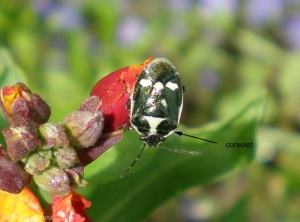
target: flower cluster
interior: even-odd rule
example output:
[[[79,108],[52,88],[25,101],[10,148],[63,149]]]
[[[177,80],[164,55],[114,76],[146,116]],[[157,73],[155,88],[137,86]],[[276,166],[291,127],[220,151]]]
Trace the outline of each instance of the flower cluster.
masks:
[[[32,177],[38,186],[59,197],[67,196],[72,188],[83,187],[89,185],[83,178],[85,166],[93,161],[122,139],[124,131],[128,125],[130,119],[127,105],[135,84],[144,67],[154,59],[150,58],[143,63],[138,65],[128,66],[111,73],[99,81],[91,91],[91,96],[82,103],[79,110],[68,113],[62,123],[47,123],[51,113],[50,108],[40,96],[34,93],[23,83],[18,83],[10,87],[6,86],[0,92],[0,108],[11,125],[2,131],[7,147],[0,146],[0,189],[12,193],[19,193],[30,183]]]
[[[0,144],[0,197],[7,209],[17,209],[12,212],[7,211],[0,213],[0,218],[18,218],[22,217],[31,218],[51,218],[55,221],[63,221],[71,219],[78,221],[90,221],[84,210],[90,206],[90,202],[74,192],[71,188],[85,187],[89,184],[84,180],[84,166],[92,162],[107,150],[122,139],[124,131],[127,127],[130,121],[128,106],[128,101],[138,77],[146,65],[154,59],[150,58],[143,63],[138,65],[128,66],[111,73],[99,81],[92,90],[90,97],[83,102],[77,111],[73,111],[67,114],[61,123],[48,122],[51,112],[50,108],[40,96],[34,93],[24,84],[20,83],[2,88],[0,92],[0,108],[11,126],[2,130],[6,143],[6,148]],[[53,203],[43,212],[40,204],[35,196],[27,187],[33,179],[39,187],[53,194]],[[12,203],[22,207],[17,208],[12,207]],[[27,208],[25,215],[23,211]]]
[[[84,187],[89,184],[83,179],[84,170],[83,166],[95,159],[96,155],[92,156],[89,162],[84,159],[89,155],[89,149],[97,143],[101,134],[103,128],[104,122],[103,112],[98,110],[101,104],[101,99],[97,96],[91,96],[85,100],[78,111],[73,111],[66,115],[62,123],[47,123],[51,113],[50,107],[46,103],[41,97],[33,93],[23,83],[18,83],[13,86],[3,88],[0,93],[1,97],[0,106],[5,116],[11,125],[2,131],[8,148],[0,147],[0,189],[13,193],[17,193],[21,192],[23,188],[29,184],[32,177],[38,186],[46,190],[56,196],[67,196],[70,192],[70,187]],[[77,152],[82,149],[83,157],[85,157],[82,162]],[[105,137],[105,141],[112,141]],[[119,141],[113,137],[113,141]],[[101,153],[97,151],[98,157]]]

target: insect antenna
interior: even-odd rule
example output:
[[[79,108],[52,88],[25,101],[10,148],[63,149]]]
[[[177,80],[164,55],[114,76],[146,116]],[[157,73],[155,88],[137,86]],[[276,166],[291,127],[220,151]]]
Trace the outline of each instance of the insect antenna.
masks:
[[[121,176],[122,179],[126,174],[127,174],[130,169],[131,171],[131,169],[139,159],[143,152],[146,146],[146,144],[144,144],[142,148],[142,149],[139,154],[133,162]]]
[[[186,150],[176,149],[169,148],[162,146],[158,146],[161,148],[169,151],[183,154],[198,155],[202,155],[202,153],[200,152],[194,151],[190,151]]]

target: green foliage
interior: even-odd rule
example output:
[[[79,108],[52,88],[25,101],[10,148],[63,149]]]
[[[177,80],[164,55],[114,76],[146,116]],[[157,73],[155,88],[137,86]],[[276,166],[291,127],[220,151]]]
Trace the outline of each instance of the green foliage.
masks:
[[[126,132],[123,140],[85,169],[87,179],[91,187],[79,191],[92,200],[92,208],[88,211],[92,218],[100,218],[104,221],[120,220],[129,221],[143,219],[159,206],[171,198],[177,196],[190,187],[199,185],[199,196],[210,195],[202,188],[217,180],[223,190],[226,186],[221,181],[234,180],[224,176],[254,159],[242,172],[244,176],[242,182],[250,185],[242,191],[247,198],[231,201],[237,204],[227,212],[219,212],[216,208],[210,219],[231,218],[245,218],[245,214],[239,216],[238,211],[246,211],[257,220],[265,221],[284,220],[299,221],[299,152],[300,141],[299,130],[299,75],[299,48],[294,49],[288,40],[288,26],[293,17],[296,1],[282,1],[282,9],[270,4],[259,24],[249,22],[249,5],[255,1],[236,1],[236,11],[225,11],[232,6],[224,1],[220,2],[214,14],[199,4],[206,1],[127,1],[113,0],[104,2],[91,0],[83,1],[27,1],[0,1],[0,88],[21,81],[46,101],[52,109],[51,121],[61,121],[68,112],[76,110],[98,80],[113,71],[128,65],[138,64],[150,57],[167,57],[178,69],[182,83],[186,88],[180,129],[185,133],[217,141],[218,145],[175,135],[170,136],[164,145],[171,148],[189,149],[202,152],[203,156],[189,156],[148,148],[137,164],[123,180],[119,178],[138,154],[142,145],[136,132]],[[229,149],[224,147],[224,142],[238,142],[243,140],[257,141],[255,153],[253,149]],[[264,105],[263,120],[256,133],[257,113]],[[227,193],[229,197],[223,199],[214,194],[224,209],[235,190]],[[45,204],[52,199],[44,192],[37,189],[37,194],[45,198],[40,200]],[[7,122],[0,113],[0,129],[7,127]],[[266,103],[259,99],[247,105],[254,98],[260,98],[267,91]],[[128,34],[139,33],[136,39],[125,39]],[[255,11],[251,18],[258,19],[262,9]],[[157,221],[155,211],[149,220]],[[273,6],[280,13],[271,14]],[[292,28],[296,32],[292,36],[296,39],[298,28]],[[0,143],[5,144],[1,135]],[[242,107],[248,107],[239,112]]]
[[[224,222],[241,221],[247,221],[248,217],[249,219],[247,210],[248,208],[249,196],[244,196],[240,198],[230,211],[228,211],[228,213],[222,217],[220,221]]]
[[[204,142],[199,140],[173,135],[163,144],[168,147],[189,149],[202,152],[202,156],[197,156],[178,154],[155,148],[148,148],[134,168],[123,179],[119,178],[122,173],[128,166],[138,153],[138,149],[141,145],[136,135],[127,135],[127,131],[124,139],[102,157],[87,167],[87,173],[86,178],[91,184],[90,188],[82,191],[83,194],[92,200],[93,205],[90,210],[90,214],[95,221],[139,221],[143,219],[160,205],[190,187],[208,183],[233,171],[240,169],[244,166],[253,158],[254,152],[254,148],[238,149],[226,148],[226,142],[234,142],[254,141],[255,130],[258,122],[258,113],[263,100],[260,98],[250,103],[248,106],[228,120],[214,123],[204,127],[194,128],[181,127],[180,129],[187,134],[206,138],[217,141],[217,144]],[[110,159],[110,163],[104,164],[105,159]],[[94,171],[91,175],[90,169]],[[104,169],[103,164],[107,166]]]
[[[2,86],[10,85],[18,82],[22,82],[26,83],[26,76],[20,68],[15,63],[12,59],[10,54],[7,50],[0,46],[0,85],[2,89]],[[1,130],[8,126],[8,124],[1,111],[0,116],[0,128]],[[0,134],[0,144],[4,144],[4,139],[2,134]]]
[[[13,84],[17,82],[22,82],[26,83],[26,76],[23,71],[22,72],[18,65],[16,65],[14,61],[12,59],[10,54],[7,50],[2,47],[0,49],[0,85],[3,86]]]

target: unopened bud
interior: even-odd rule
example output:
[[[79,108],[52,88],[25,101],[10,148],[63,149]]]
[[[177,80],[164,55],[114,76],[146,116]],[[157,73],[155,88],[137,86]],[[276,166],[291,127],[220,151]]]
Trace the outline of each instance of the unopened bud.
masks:
[[[66,173],[61,169],[54,167],[49,167],[49,168],[42,172],[33,176],[34,181],[36,182],[39,187],[47,191],[53,195],[61,197],[64,196],[68,195],[70,191],[70,181]]]
[[[67,135],[71,144],[72,145],[78,148],[85,148],[91,146],[96,143],[98,139],[101,134],[103,127],[104,120],[102,112],[96,111],[91,112],[87,111],[74,111],[66,115],[64,120],[64,124]]]
[[[51,160],[53,155],[52,154],[52,150],[50,149],[39,149],[39,147],[36,151],[38,152],[36,153],[40,153],[38,154],[45,158]]]
[[[23,168],[23,167],[22,163],[18,162],[14,162],[9,159],[5,154],[4,151],[4,147],[3,148],[0,144],[0,189],[11,193],[20,193],[23,189],[26,186],[30,184],[31,178],[30,174],[27,173]]]
[[[65,134],[63,125],[58,123],[48,123],[41,125],[38,132],[42,142],[41,147],[42,149],[46,149],[54,147],[56,148],[67,147],[69,146],[69,142],[66,134]]]
[[[83,179],[84,167],[78,164],[68,169],[64,169],[64,170],[67,174],[69,177],[70,181],[70,185],[75,188],[80,188],[85,187],[89,185],[88,182]]]
[[[12,158],[13,161],[17,161],[20,160],[28,155],[28,154],[36,149],[39,144],[40,146],[40,140],[36,137],[35,128],[30,125],[23,126],[17,127],[13,127],[5,128],[2,132],[5,138],[5,139],[7,146],[7,151],[8,155]]]
[[[84,101],[81,105],[79,109],[79,111],[98,111],[98,110],[102,103],[101,99],[97,96],[94,95],[94,96],[89,97],[86,99]]]
[[[30,154],[28,158],[26,159],[25,170],[32,175],[39,173],[47,168],[50,164],[50,160],[41,156],[39,153],[33,152],[35,153]]]
[[[18,83],[10,87],[7,86],[0,90],[0,108],[2,109],[3,113],[9,122],[16,126],[25,125],[29,120],[37,124],[42,124],[46,122],[50,116],[51,112],[50,108],[41,97],[36,94],[32,93],[26,85],[22,83]]]
[[[65,168],[69,168],[73,166],[77,163],[79,163],[79,158],[78,160],[77,154],[74,149],[75,148],[69,147],[67,148],[62,148],[54,151],[54,155],[56,158],[57,163],[59,167],[64,169]]]

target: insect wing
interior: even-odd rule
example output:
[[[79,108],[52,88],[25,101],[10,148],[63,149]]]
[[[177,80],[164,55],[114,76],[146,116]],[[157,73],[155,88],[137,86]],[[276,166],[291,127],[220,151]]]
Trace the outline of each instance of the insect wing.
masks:
[[[165,96],[165,100],[167,104],[170,115],[169,115],[172,120],[178,123],[180,119],[183,102],[183,91],[179,76],[180,75],[176,75],[175,77],[170,80],[166,83],[165,84],[164,90]]]
[[[144,110],[145,103],[147,102],[149,94],[151,93],[152,87],[153,86],[148,86],[146,87],[141,85],[140,82],[144,77],[143,77],[145,72],[143,71],[138,80],[134,89],[133,93],[131,97],[131,107],[130,111],[131,121],[131,125],[135,128],[138,133],[143,133],[148,131],[149,129],[149,125],[147,121],[143,118],[144,114],[143,110]]]
[[[170,135],[178,125],[181,112],[183,99],[182,96],[182,87],[180,81],[179,75],[175,67],[161,60],[155,60],[154,62],[145,67],[145,68],[137,80],[131,99],[131,125],[141,134],[146,134],[150,132],[155,132],[165,136]]]

